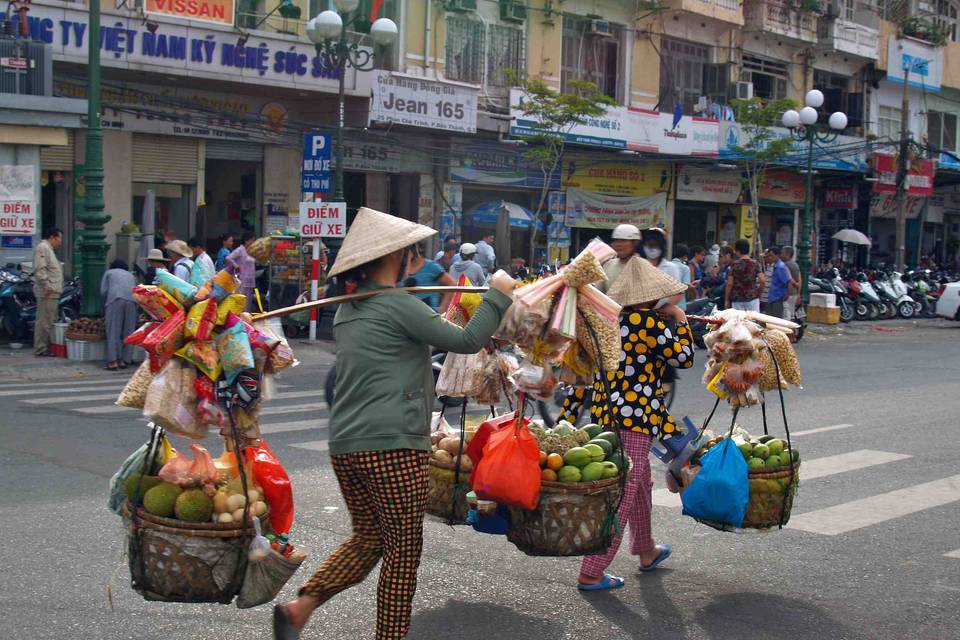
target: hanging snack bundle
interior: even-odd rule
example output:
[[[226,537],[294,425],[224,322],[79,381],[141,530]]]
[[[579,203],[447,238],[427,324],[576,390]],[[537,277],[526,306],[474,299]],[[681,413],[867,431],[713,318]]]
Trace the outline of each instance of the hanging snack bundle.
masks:
[[[145,311],[156,320],[163,321],[178,311],[183,310],[183,306],[168,294],[157,286],[149,285],[137,285],[132,290],[132,294],[133,298],[141,307]]]
[[[205,341],[195,340],[188,343],[176,352],[177,356],[196,366],[198,370],[207,376],[210,380],[214,381],[219,378],[223,370],[218,351],[212,341]]]
[[[184,330],[186,322],[185,312],[181,309],[169,317],[158,327],[151,332],[142,343],[142,346],[151,356],[155,374],[168,361],[183,344],[184,340]]]
[[[185,329],[185,337],[189,339],[194,339],[200,341],[209,340],[216,323],[218,309],[216,301],[207,299],[194,304],[188,311]]]
[[[198,288],[165,270],[158,270],[156,280],[159,287],[182,306],[187,307],[193,303],[194,297]]]
[[[253,368],[255,364],[249,338],[242,323],[239,323],[221,333],[217,339],[217,348],[225,377],[228,383],[232,384],[239,373],[247,369]]]

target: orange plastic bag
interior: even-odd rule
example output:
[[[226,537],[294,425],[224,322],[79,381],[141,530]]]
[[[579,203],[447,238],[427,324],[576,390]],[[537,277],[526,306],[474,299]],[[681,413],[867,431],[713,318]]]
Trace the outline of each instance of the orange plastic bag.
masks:
[[[492,433],[483,451],[483,456],[472,477],[472,486],[478,498],[492,500],[502,505],[514,506],[531,511],[537,507],[541,482],[541,471],[539,465],[539,447],[534,437],[526,426],[521,424],[511,428],[504,428]]]

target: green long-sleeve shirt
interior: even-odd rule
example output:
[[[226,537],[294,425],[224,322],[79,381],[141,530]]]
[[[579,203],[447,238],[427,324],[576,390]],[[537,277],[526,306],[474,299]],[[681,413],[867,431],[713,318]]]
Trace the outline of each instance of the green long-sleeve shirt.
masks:
[[[464,329],[446,321],[416,297],[402,292],[390,292],[367,299],[341,305],[334,320],[337,362],[337,383],[335,401],[331,411],[329,444],[331,455],[358,451],[399,449],[406,448],[429,451],[429,423],[434,401],[434,383],[431,367],[431,347],[457,353],[477,353],[497,329],[505,312],[511,304],[511,298],[492,288],[483,297],[483,302]],[[373,284],[365,284],[360,289],[383,288]]]

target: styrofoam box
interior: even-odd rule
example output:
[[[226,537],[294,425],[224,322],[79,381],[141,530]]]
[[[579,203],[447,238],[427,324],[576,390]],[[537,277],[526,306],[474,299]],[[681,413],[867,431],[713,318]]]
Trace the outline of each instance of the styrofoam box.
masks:
[[[836,307],[836,294],[820,293],[811,293],[809,306],[824,307]]]

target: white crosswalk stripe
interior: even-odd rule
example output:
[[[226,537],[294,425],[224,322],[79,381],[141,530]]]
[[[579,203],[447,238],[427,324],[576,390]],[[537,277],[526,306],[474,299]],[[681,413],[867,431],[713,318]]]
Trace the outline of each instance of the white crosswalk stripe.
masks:
[[[266,435],[289,432],[308,431],[323,429],[328,428],[328,419],[324,418],[317,418],[315,419],[275,423],[261,424],[260,430],[262,435]]]
[[[944,557],[960,559],[960,549],[959,549],[952,551],[945,554],[944,553]]]
[[[54,397],[61,394],[86,394],[113,389],[118,393],[124,386],[126,381],[121,382],[103,383],[99,383],[95,386],[77,387],[73,386],[58,388],[22,389],[7,391],[0,391],[0,397],[17,397],[43,395]]]
[[[834,425],[821,427],[790,433],[791,437],[803,436],[813,434],[833,431],[853,427],[853,424],[838,424]]]
[[[296,448],[313,451],[321,452],[325,452],[329,451],[329,444],[327,440],[318,440],[320,441],[315,441],[292,444],[289,446]]]
[[[57,395],[51,395],[44,398],[39,398],[20,400],[21,403],[37,406],[83,402],[109,400],[116,400],[120,391],[118,390],[112,393],[97,395],[87,395],[80,397],[59,397],[59,391]]]
[[[64,380],[53,382],[35,382],[1,383],[0,388],[5,389],[24,389],[28,390],[36,388],[44,388],[62,386],[81,386],[92,385],[123,384],[127,379],[117,374],[112,375],[91,379]]]

